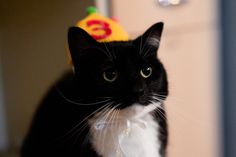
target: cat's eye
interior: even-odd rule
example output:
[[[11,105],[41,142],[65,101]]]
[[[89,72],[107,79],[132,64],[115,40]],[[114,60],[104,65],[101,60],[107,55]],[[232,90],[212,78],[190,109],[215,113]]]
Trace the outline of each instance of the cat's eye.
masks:
[[[152,72],[152,68],[149,66],[146,65],[142,67],[140,71],[141,76],[145,78],[147,78],[151,76]]]
[[[108,69],[107,70],[103,72],[103,77],[105,81],[110,82],[114,82],[117,78],[118,75],[116,70],[112,68]]]

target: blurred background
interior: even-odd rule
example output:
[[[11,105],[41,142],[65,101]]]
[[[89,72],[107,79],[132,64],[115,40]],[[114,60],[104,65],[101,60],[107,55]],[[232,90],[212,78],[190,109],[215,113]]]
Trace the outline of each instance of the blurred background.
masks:
[[[86,7],[95,5],[101,13],[107,16],[114,17],[119,21],[133,38],[141,34],[154,23],[162,20],[165,24],[164,31],[158,55],[166,67],[169,76],[170,90],[170,95],[166,103],[169,124],[170,136],[168,151],[168,157],[236,157],[236,139],[235,106],[234,106],[236,90],[234,81],[236,80],[234,73],[236,68],[234,61],[236,46],[235,40],[236,28],[234,19],[236,4],[233,0],[218,1],[214,0],[117,0],[68,0],[0,0],[0,157],[16,157],[32,118],[34,112],[40,100],[48,88],[66,69],[70,68],[68,64],[66,44],[68,28],[86,16]]]

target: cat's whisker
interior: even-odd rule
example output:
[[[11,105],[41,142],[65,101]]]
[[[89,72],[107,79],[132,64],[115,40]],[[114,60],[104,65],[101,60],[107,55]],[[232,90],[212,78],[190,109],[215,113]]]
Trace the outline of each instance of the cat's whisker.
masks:
[[[162,95],[153,93],[152,95],[151,93],[151,98],[156,99],[163,100],[164,102],[167,97],[166,95]]]
[[[166,116],[160,108],[156,108],[156,110],[155,114],[156,114],[165,120],[167,120],[167,117]]]
[[[116,130],[120,130],[119,125],[120,125],[118,119],[120,111],[121,110],[117,109],[116,108],[114,118],[112,124],[115,126],[113,127],[118,129]],[[112,136],[111,136],[113,140],[113,141],[117,141],[117,138],[119,137],[115,137],[115,133],[113,132],[112,131]],[[120,148],[116,148],[117,150],[118,152]],[[119,145],[118,145],[119,147],[121,146]]]
[[[163,93],[162,95],[160,91],[159,93],[152,93],[152,95],[157,96],[167,97],[167,96],[166,92],[161,92]]]
[[[155,100],[165,101],[166,98],[165,97],[155,96],[150,97],[153,98]]]
[[[84,124],[79,128],[78,129],[76,128],[80,126],[78,126],[70,133],[65,136],[61,137],[63,138],[61,139],[65,141],[62,143],[66,143],[66,141],[69,141],[73,138],[74,143],[75,146],[75,142],[76,143],[78,138],[80,137],[80,133],[82,133],[82,131],[89,125],[86,123]],[[76,135],[76,138],[74,138],[75,137]]]
[[[152,98],[154,102],[155,101],[156,101],[160,103],[160,104],[164,104],[165,100],[160,98]]]
[[[119,124],[118,119],[120,111],[121,110],[117,109],[115,111],[115,116],[113,122],[115,126],[117,128],[116,126]]]
[[[172,95],[167,95],[169,96],[160,94],[154,93],[152,95],[164,100],[165,99],[168,97],[169,100],[172,100],[172,103],[176,103],[174,102],[181,103],[187,103],[182,99],[178,98]],[[166,94],[165,92],[164,94]]]
[[[71,138],[72,137],[76,135],[77,135],[77,139],[76,137],[74,142],[78,141],[77,140],[80,136],[80,135],[86,127],[90,127],[87,122],[85,123],[77,130],[75,130],[75,132],[71,134]],[[110,104],[105,105],[105,108],[99,110],[108,110],[109,112],[108,108],[112,105],[112,103],[108,103]],[[90,118],[88,116],[87,118],[82,121],[84,121]],[[96,112],[98,112],[97,109]],[[90,117],[92,116],[91,114]]]
[[[107,128],[110,126],[108,125],[112,125],[112,120],[116,109],[119,105],[119,104],[115,106],[111,109],[111,110],[110,114],[107,116],[106,120],[104,120],[105,125],[106,123],[106,127],[107,127],[104,132],[104,137],[107,133]],[[103,145],[104,143],[104,139],[105,139],[103,136]]]
[[[110,104],[107,104],[105,108],[101,109],[102,110],[107,110],[112,104],[113,103],[108,103]],[[82,126],[81,127],[79,130],[83,129],[81,128],[84,127],[85,125],[85,128],[87,124],[88,125],[87,123],[89,122],[87,122]],[[89,119],[89,117],[87,117],[87,118],[82,121],[90,120]],[[95,112],[93,115],[96,114]],[[90,118],[92,116],[91,114]],[[81,130],[80,132],[82,132]],[[97,112],[98,112],[98,111],[97,110]]]
[[[173,98],[172,96],[170,99],[174,99],[175,101],[171,103],[172,105],[171,106],[172,110],[174,110],[176,111],[172,113],[171,111],[172,116],[173,115],[177,115],[179,117],[184,117],[184,114],[180,115],[179,114],[181,110],[179,108],[182,106],[180,105],[173,105],[175,102],[176,104],[178,100]],[[158,94],[152,94],[155,95],[154,98],[155,99],[160,102],[164,102],[167,96]],[[184,121],[187,121],[185,120],[187,119],[183,118]]]
[[[76,143],[80,136],[80,134],[83,132],[84,129],[90,125],[89,125],[86,123],[84,125],[74,132],[71,136],[71,138],[75,136],[75,138],[74,138],[74,145],[76,145]],[[85,138],[83,142],[85,142]],[[86,136],[87,136],[87,133]],[[85,137],[86,138],[86,137]]]
[[[71,135],[72,137],[74,133],[72,133],[76,130],[77,130],[78,127],[92,116],[101,110],[105,109],[103,108],[108,108],[110,104],[110,103],[107,104],[99,108],[90,114],[86,117],[80,122],[76,125],[70,130],[66,133],[65,132],[65,136],[64,134],[61,138],[64,138],[70,134],[73,134]],[[83,127],[85,125],[87,125],[87,123],[86,123],[82,126],[80,127]]]
[[[91,134],[90,129],[86,134],[83,141],[82,145],[84,145],[89,142],[89,138]]]
[[[118,122],[119,114],[120,110],[119,109],[115,109],[119,106],[119,104],[117,105],[113,108],[114,110],[113,109],[113,114],[111,116],[110,120],[108,121],[108,125],[111,125],[108,127],[117,128],[117,130],[113,130],[110,132],[111,136],[111,137],[113,140],[114,141],[118,140],[115,138],[115,132],[113,131],[119,131],[119,127],[116,126],[119,126],[119,120]],[[103,141],[105,140],[104,138]]]
[[[155,97],[157,96],[152,96],[151,98],[153,102],[157,102],[161,104],[163,104],[165,100],[161,98]]]
[[[178,99],[172,97],[174,96],[172,96],[168,99],[171,99],[171,109],[172,110],[168,111],[170,115],[169,120],[171,123],[172,124],[179,124],[177,125],[169,125],[173,127],[174,127],[175,132],[175,134],[177,130],[179,134],[180,133],[184,133],[183,128],[186,128],[186,126],[190,127],[194,127],[198,128],[200,126],[206,127],[207,126],[203,126],[203,123],[196,120],[197,119],[190,119],[192,118],[188,117],[188,114],[184,113],[183,112],[181,109],[181,104],[179,104],[178,102],[180,101],[181,103],[185,102]],[[159,112],[154,114],[157,114],[166,120],[166,115],[163,115],[162,111],[159,109],[157,109],[157,112]],[[159,97],[162,95],[158,94],[155,94],[159,96],[158,97],[159,101],[165,101],[161,98]],[[174,105],[175,103],[178,103],[178,104],[179,105]],[[167,96],[162,96],[165,97]]]
[[[103,128],[99,130],[100,132],[100,136],[99,134],[100,138],[104,139],[104,137],[106,133],[106,129],[104,130],[102,130],[106,127],[105,124],[109,116],[112,112],[112,108],[110,109],[106,109],[108,110],[104,112],[106,112],[104,116],[103,115],[100,120],[100,116],[99,119],[96,121],[102,121],[103,124],[100,125],[104,125],[101,127]],[[102,141],[102,151],[104,148],[104,141]]]
[[[103,125],[105,125],[104,128],[103,135],[102,140],[103,138],[102,143],[104,146],[105,142],[105,137],[109,128],[108,124],[109,126],[114,115],[114,112],[115,108],[112,108],[110,114],[111,115],[107,115],[110,117],[107,117],[107,122],[105,119],[104,123],[108,123]]]
[[[112,100],[112,98],[103,100],[104,101],[100,101],[89,103],[82,103],[74,101],[70,99],[63,95],[63,93],[56,87],[55,87],[57,91],[63,99],[64,99],[68,102],[72,104],[83,106],[97,105],[100,104],[107,102]]]

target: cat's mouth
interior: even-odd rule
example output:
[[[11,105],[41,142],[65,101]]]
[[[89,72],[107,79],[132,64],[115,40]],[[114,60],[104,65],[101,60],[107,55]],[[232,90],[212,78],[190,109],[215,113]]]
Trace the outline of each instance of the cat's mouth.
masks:
[[[132,106],[135,104],[138,104],[142,106],[146,106],[152,103],[153,101],[151,97],[152,96],[150,96],[143,94],[144,95],[136,94],[128,94],[124,96],[117,96],[115,100],[118,104],[121,104],[117,107],[120,109],[121,109]]]

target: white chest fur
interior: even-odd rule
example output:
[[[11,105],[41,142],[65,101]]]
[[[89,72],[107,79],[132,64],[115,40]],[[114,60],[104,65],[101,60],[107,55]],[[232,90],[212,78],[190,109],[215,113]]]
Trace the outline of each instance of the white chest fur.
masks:
[[[90,125],[91,127],[90,132],[92,139],[92,144],[94,148],[98,154],[104,157],[160,157],[159,151],[160,145],[158,138],[158,125],[154,119],[150,112],[156,108],[158,104],[151,104],[148,106],[144,107],[140,105],[132,105],[134,106],[119,111],[110,109],[105,112],[107,113],[101,114],[101,113],[90,121]]]

